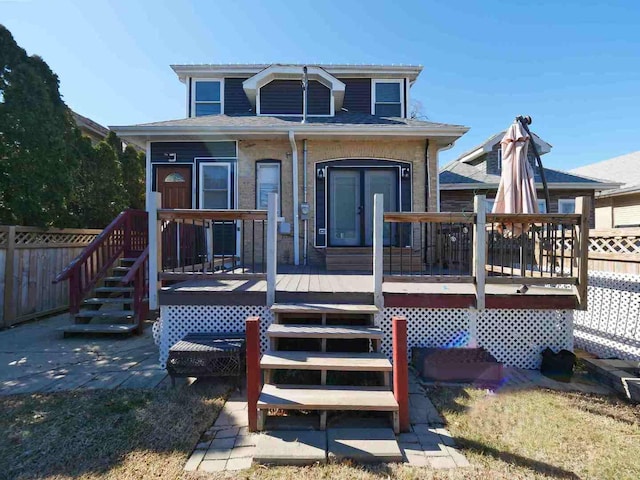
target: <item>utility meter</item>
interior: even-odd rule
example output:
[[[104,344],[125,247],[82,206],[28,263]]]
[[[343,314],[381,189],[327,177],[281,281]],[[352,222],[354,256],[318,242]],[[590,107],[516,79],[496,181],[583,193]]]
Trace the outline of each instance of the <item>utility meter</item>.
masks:
[[[310,207],[309,203],[301,203],[300,206],[300,219],[303,220],[308,220],[309,218],[310,211]]]

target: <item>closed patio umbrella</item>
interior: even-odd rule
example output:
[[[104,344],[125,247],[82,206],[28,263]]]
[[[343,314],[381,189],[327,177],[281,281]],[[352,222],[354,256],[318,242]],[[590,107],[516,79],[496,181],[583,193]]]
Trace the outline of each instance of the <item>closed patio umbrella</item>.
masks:
[[[493,208],[491,213],[522,214],[539,213],[533,168],[528,160],[528,150],[530,138],[529,132],[524,128],[520,121],[516,120],[507,130],[501,142],[502,152],[502,169],[500,181]],[[505,236],[518,237],[528,229],[528,225],[517,224],[499,225],[498,228]]]

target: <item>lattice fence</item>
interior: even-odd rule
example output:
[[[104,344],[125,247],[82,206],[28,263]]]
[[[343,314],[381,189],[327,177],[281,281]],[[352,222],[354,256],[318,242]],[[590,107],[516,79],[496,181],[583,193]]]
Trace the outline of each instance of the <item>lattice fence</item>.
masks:
[[[575,311],[575,338],[576,346],[602,357],[615,357],[624,359],[640,361],[640,275],[625,274],[606,272],[589,272],[588,303],[588,311]]]
[[[15,248],[44,248],[48,247],[55,248],[66,247],[85,246],[92,242],[102,231],[98,229],[44,229],[33,227],[16,226],[14,244]],[[0,229],[0,248],[7,248],[9,240],[9,227],[3,225]]]
[[[267,306],[249,306],[169,305],[160,307],[160,320],[154,325],[154,339],[160,350],[159,358],[161,367],[165,368],[170,346],[175,344],[188,333],[214,332],[221,333],[245,331],[245,321],[248,316],[260,316],[261,340],[261,346],[263,353],[268,347],[266,331],[273,320],[273,315]]]
[[[632,229],[596,230],[590,231],[590,240],[589,251],[594,253],[613,254],[640,254],[640,229],[634,228]]]
[[[530,369],[539,369],[541,359],[540,354],[547,346],[556,351],[563,348],[573,350],[573,311],[539,310],[485,310],[478,313],[469,309],[385,308],[381,315],[377,316],[376,321],[385,333],[382,349],[385,354],[391,355],[391,318],[400,315],[407,317],[408,338],[409,348],[414,346],[433,347],[450,347],[467,345],[470,320],[472,315],[477,315],[478,344],[485,348],[499,361],[509,366]]]

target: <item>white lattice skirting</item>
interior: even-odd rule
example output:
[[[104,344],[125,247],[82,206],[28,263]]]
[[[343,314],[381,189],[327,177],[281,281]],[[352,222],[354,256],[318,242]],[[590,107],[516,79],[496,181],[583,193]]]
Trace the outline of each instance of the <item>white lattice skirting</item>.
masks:
[[[500,361],[509,366],[532,369],[540,368],[540,352],[548,346],[556,351],[563,348],[573,350],[572,311],[538,310],[487,310],[477,315],[478,342]],[[160,363],[164,369],[170,347],[189,332],[229,332],[244,331],[244,322],[248,316],[261,316],[261,344],[263,351],[267,349],[266,330],[273,320],[271,312],[264,306],[208,306],[202,305],[188,306],[172,305],[161,307],[161,319],[154,329],[154,337],[160,348]],[[470,318],[477,314],[472,309],[385,308],[376,318],[376,324],[381,327],[385,334],[382,347],[384,353],[391,357],[391,318],[400,315],[407,317],[409,349],[414,346],[443,347],[463,346],[467,344]]]
[[[575,311],[575,340],[576,346],[604,358],[613,357],[629,360],[640,361],[640,276],[636,275],[590,271],[589,276],[588,299],[588,311]]]

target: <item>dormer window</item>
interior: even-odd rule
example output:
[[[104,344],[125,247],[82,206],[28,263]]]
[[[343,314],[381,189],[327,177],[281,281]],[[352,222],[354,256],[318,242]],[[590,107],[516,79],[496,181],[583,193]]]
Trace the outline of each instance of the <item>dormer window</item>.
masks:
[[[201,116],[221,114],[223,110],[222,98],[223,80],[196,80],[194,83],[193,108],[194,116]]]
[[[374,80],[372,83],[372,111],[374,115],[388,117],[403,117],[404,104],[402,92],[402,86],[403,80],[388,80]]]

